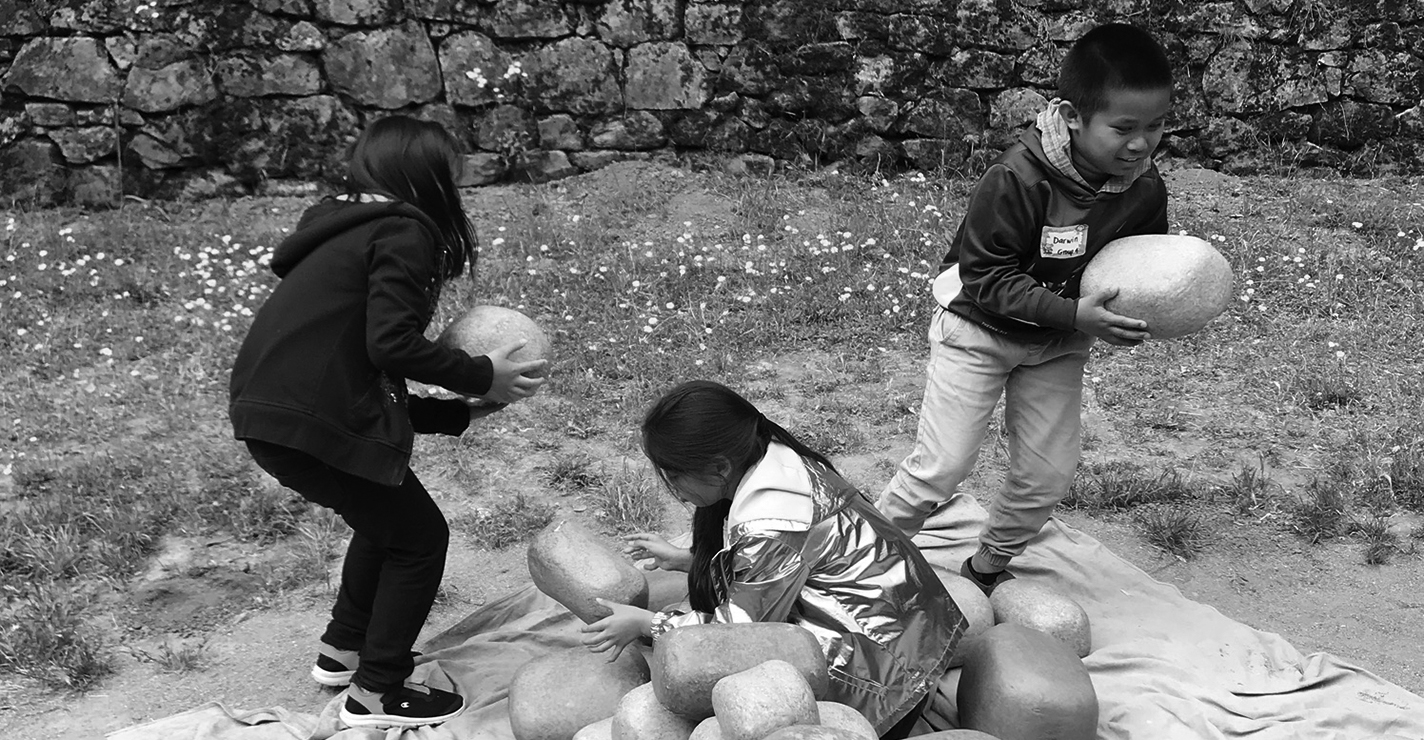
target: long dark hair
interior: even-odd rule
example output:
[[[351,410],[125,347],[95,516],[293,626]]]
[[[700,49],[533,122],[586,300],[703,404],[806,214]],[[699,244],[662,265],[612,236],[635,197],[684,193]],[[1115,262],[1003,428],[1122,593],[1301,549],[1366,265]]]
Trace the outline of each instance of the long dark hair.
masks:
[[[377,193],[408,203],[421,211],[437,225],[443,253],[440,275],[442,282],[463,274],[468,264],[472,270],[477,260],[477,243],[473,227],[463,208],[457,184],[463,165],[460,143],[444,127],[437,123],[396,115],[377,120],[366,128],[353,145],[349,154],[346,194]]]
[[[689,600],[694,610],[712,612],[723,598],[710,571],[713,556],[724,547],[723,528],[731,506],[730,496],[744,473],[765,455],[768,445],[775,440],[805,457],[835,470],[828,459],[804,445],[785,429],[765,418],[752,403],[724,385],[709,380],[693,380],[678,385],[650,406],[642,425],[642,448],[661,480],[671,488],[671,480],[679,475],[707,473],[729,465],[724,499],[711,506],[698,507],[693,516],[693,562],[688,575]]]

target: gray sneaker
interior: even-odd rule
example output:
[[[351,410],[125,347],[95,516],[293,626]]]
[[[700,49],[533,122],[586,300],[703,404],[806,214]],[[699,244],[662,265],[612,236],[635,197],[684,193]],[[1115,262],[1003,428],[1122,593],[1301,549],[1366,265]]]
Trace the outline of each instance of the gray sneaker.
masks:
[[[377,728],[410,727],[437,724],[456,717],[462,713],[465,703],[460,695],[408,681],[401,686],[385,692],[370,692],[355,684],[351,685],[339,714],[340,720],[350,727],[373,727]]]

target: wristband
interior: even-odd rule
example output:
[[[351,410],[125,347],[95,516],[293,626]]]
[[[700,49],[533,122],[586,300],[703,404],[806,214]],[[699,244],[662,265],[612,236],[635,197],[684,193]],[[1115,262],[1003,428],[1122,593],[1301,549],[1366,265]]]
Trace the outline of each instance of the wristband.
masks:
[[[650,627],[650,636],[655,640],[667,632],[672,628],[669,621],[676,613],[659,611],[652,615]]]

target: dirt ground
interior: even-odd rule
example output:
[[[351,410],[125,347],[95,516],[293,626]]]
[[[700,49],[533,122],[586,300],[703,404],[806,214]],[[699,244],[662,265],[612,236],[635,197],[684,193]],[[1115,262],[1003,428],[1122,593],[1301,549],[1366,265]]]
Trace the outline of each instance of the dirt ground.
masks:
[[[214,702],[240,711],[280,706],[298,712],[317,714],[336,694],[311,682],[307,673],[331,598],[330,586],[318,584],[272,599],[254,590],[255,580],[241,575],[265,555],[230,542],[173,541],[137,589],[148,630],[130,635],[129,644],[153,647],[162,635],[207,634],[205,659],[197,671],[169,672],[121,652],[116,674],[86,696],[24,696],[10,688],[0,709],[0,737],[30,740],[89,738]],[[1424,663],[1417,650],[1401,648],[1424,644],[1424,578],[1415,555],[1378,567],[1363,566],[1357,544],[1310,545],[1269,522],[1224,523],[1216,527],[1205,555],[1185,562],[1143,544],[1128,522],[1064,512],[1059,518],[1104,542],[1112,551],[1189,596],[1257,629],[1280,634],[1304,653],[1329,652],[1417,693],[1424,690]],[[484,602],[528,582],[523,546],[494,551],[479,549],[466,537],[456,536],[448,567],[444,592],[422,636],[428,639],[454,624]],[[871,451],[838,459],[850,479],[871,491],[885,481],[887,465],[906,454],[913,439],[899,434],[872,445]],[[767,364],[776,369],[757,382],[776,385],[786,375],[827,360],[802,353],[791,361]],[[594,522],[592,510],[576,496],[547,492],[560,515]],[[479,503],[441,485],[438,477],[430,485],[449,516]],[[908,370],[919,363],[917,353],[906,350],[893,357],[898,385],[917,382]],[[981,498],[992,488],[994,461],[988,460],[970,483]],[[511,424],[548,401],[536,397],[527,409],[509,409]],[[1103,423],[1089,408],[1087,424]],[[795,397],[767,403],[778,404],[795,405]]]
[[[85,695],[37,694],[29,687],[0,683],[0,739],[47,740],[90,738],[215,702],[239,711],[279,706],[302,713],[318,713],[336,694],[312,682],[307,674],[332,596],[331,585],[319,584],[275,596],[262,590],[254,569],[284,552],[220,539],[169,540],[155,565],[133,586],[135,599],[123,608],[139,612],[114,621],[145,625],[124,635],[118,647],[117,672]],[[1307,544],[1270,517],[1213,516],[1212,540],[1202,556],[1185,562],[1144,544],[1126,517],[1096,517],[1069,511],[1059,518],[1105,543],[1110,550],[1192,598],[1254,628],[1281,635],[1303,653],[1328,652],[1414,692],[1424,691],[1424,574],[1418,554],[1402,554],[1384,566],[1364,566],[1358,543]],[[528,582],[523,546],[490,552],[458,533],[453,539],[444,589],[422,637],[434,637],[488,601]],[[867,426],[854,419],[865,430],[866,450],[834,457],[849,478],[869,491],[878,491],[912,443],[913,424]],[[531,480],[531,455],[509,454],[485,475],[506,492],[525,485],[558,506],[558,515],[598,523],[588,502]],[[917,345],[891,348],[882,358],[892,385],[844,386],[837,393],[914,396],[922,379],[923,349]],[[799,374],[837,359],[813,353],[788,354],[765,362],[757,382],[764,385],[793,384]],[[142,655],[175,638],[205,644],[197,670],[169,673]],[[450,519],[485,503],[490,492],[472,495],[421,472]],[[1120,431],[1089,399],[1084,422],[1102,445],[1126,447]],[[533,425],[542,405],[557,402],[547,394],[501,413],[500,424]],[[982,499],[995,488],[999,461],[990,454],[968,485]],[[1190,456],[1205,442],[1186,433],[1151,454]],[[622,452],[597,439],[582,441],[584,453],[614,461]],[[791,394],[768,401],[767,415],[797,412],[798,399]],[[668,533],[676,532],[675,507],[670,507]],[[332,563],[332,582],[340,561]]]

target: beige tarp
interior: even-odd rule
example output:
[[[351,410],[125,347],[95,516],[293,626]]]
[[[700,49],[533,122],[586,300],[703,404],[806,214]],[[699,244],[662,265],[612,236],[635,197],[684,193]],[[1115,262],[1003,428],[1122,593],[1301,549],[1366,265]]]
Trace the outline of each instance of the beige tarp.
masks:
[[[1362,740],[1384,736],[1424,740],[1424,698],[1326,653],[1303,655],[1277,635],[1247,627],[1159,582],[1107,550],[1097,540],[1054,519],[1012,567],[1021,578],[1049,583],[1067,592],[1090,614],[1094,650],[1085,660],[1101,705],[1098,733],[1100,740],[1208,740],[1218,738],[1249,738],[1253,740]],[[111,734],[112,740],[284,740],[314,738],[412,740],[513,740],[507,712],[507,687],[514,672],[531,657],[578,646],[578,619],[529,585],[488,604],[428,643],[418,672],[436,685],[451,682],[471,701],[469,711],[444,725],[402,732],[341,729],[336,723],[337,698],[318,716],[289,712],[279,707],[241,713],[215,704]],[[951,574],[972,551],[984,510],[968,495],[959,495],[953,505],[935,516],[916,540],[932,563]],[[958,669],[946,675],[921,730],[953,728]],[[666,603],[679,598],[680,578],[669,574],[654,580],[654,599]]]

